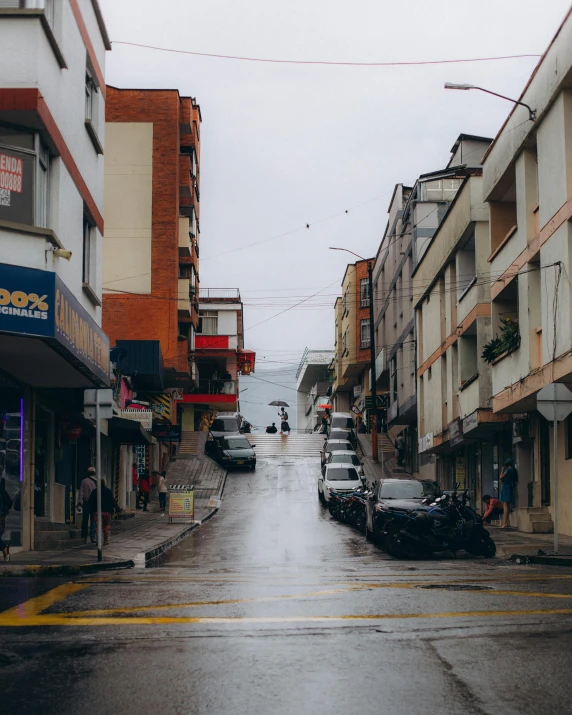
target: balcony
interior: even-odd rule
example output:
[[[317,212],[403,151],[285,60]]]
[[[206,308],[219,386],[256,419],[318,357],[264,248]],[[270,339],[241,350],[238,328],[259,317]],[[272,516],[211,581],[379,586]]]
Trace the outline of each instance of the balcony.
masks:
[[[236,300],[240,301],[240,292],[238,288],[201,288],[199,292],[199,300],[213,300],[217,299],[224,300]]]
[[[202,405],[212,410],[228,411],[237,409],[238,399],[238,380],[212,380],[199,379],[197,392],[184,394],[181,402]]]
[[[238,390],[238,380],[232,380],[218,379],[216,380],[211,379],[209,380],[199,380],[199,386],[198,391],[200,394],[211,395],[236,395]]]
[[[192,241],[190,233],[190,219],[187,217],[179,217],[178,237],[179,257],[192,257]]]

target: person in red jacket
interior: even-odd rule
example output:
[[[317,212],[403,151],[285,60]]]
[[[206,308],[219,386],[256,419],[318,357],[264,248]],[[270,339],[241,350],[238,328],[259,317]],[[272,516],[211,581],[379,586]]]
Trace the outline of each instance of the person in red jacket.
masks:
[[[482,499],[485,504],[486,509],[483,515],[483,521],[489,523],[494,516],[499,517],[503,515],[503,504],[500,500],[493,498],[486,494]]]
[[[138,494],[137,505],[139,509],[139,503],[142,498],[143,501],[143,511],[148,511],[147,506],[149,501],[150,485],[150,480],[148,474],[142,474],[139,479],[139,492]]]

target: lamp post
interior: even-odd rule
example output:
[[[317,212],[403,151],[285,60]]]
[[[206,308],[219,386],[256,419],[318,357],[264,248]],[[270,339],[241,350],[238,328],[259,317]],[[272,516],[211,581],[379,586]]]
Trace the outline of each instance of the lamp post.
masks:
[[[370,386],[372,405],[371,423],[372,443],[372,461],[378,462],[377,414],[376,375],[376,369],[375,362],[376,358],[375,351],[375,330],[374,317],[373,294],[373,263],[370,259],[368,263],[369,312],[370,334],[370,363],[371,375]],[[334,247],[330,247],[330,250],[338,250],[347,252],[357,257],[361,260],[367,260],[358,254],[348,249]]]
[[[475,89],[509,101],[515,104],[523,106],[528,109],[530,121],[535,121],[537,112],[527,104],[518,100],[513,99],[481,87],[470,84],[458,84],[449,82],[445,82],[444,89],[460,90],[465,91]]]

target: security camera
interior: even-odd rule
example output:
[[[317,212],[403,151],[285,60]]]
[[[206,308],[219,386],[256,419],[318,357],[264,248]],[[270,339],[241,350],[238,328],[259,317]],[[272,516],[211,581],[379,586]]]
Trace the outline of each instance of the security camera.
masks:
[[[71,260],[72,255],[72,251],[65,249],[59,248],[55,248],[53,252],[53,256],[57,258],[63,258],[67,260]]]

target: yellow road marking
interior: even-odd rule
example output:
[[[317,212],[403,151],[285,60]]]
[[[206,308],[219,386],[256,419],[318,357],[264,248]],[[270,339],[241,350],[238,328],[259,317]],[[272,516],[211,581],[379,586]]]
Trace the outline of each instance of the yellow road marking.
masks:
[[[93,618],[69,618],[58,615],[33,616],[25,620],[0,617],[0,626],[7,627],[53,626],[93,626],[195,624],[252,624],[337,622],[360,621],[453,618],[504,617],[538,615],[572,615],[572,609],[531,609],[529,610],[478,611],[410,614],[373,614],[326,616],[302,616],[230,617],[133,617],[128,619],[117,617]]]
[[[6,611],[0,614],[0,621],[15,619],[21,620],[36,616],[48,608],[55,603],[78,591],[83,590],[89,586],[81,584],[70,583],[61,585],[40,596],[33,598]]]

